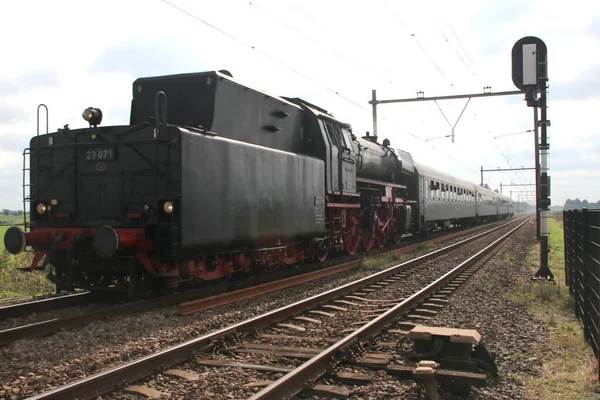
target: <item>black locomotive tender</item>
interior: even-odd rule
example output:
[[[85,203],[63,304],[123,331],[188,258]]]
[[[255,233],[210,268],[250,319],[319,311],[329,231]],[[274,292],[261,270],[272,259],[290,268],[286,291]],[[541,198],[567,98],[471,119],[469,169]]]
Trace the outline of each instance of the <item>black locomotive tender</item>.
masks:
[[[226,70],[136,79],[134,83],[129,126],[98,127],[103,115],[99,109],[87,108],[83,115],[91,127],[77,130],[65,128],[52,133],[34,136],[24,153],[29,159],[29,188],[30,219],[24,230],[11,226],[4,238],[6,249],[15,255],[30,246],[35,253],[29,270],[54,266],[50,278],[57,283],[57,290],[86,289],[152,289],[226,278],[235,273],[253,273],[291,265],[315,258],[323,262],[333,250],[353,254],[400,241],[403,236],[421,234],[436,228],[507,218],[514,213],[512,201],[506,197],[423,165],[415,164],[409,152],[391,149],[389,140],[378,143],[376,136],[355,137],[349,124],[337,120],[325,110],[299,98],[276,97],[237,83]]]

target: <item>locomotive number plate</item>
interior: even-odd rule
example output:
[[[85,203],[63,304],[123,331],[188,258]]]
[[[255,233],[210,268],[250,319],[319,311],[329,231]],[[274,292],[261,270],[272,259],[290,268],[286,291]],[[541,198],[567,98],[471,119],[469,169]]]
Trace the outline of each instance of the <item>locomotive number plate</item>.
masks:
[[[111,161],[116,159],[116,149],[112,148],[98,147],[99,148],[87,149],[84,155],[86,161],[92,162],[103,161]]]

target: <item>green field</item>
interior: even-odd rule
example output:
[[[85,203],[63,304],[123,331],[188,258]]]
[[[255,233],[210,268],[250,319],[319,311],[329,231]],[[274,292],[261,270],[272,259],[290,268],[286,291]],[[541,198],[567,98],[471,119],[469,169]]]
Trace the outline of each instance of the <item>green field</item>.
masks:
[[[5,215],[0,215],[0,252],[4,252],[4,234],[10,225],[18,225],[23,226],[23,216]]]
[[[1,215],[0,213],[0,225],[22,225],[23,223],[23,216],[7,215]]]

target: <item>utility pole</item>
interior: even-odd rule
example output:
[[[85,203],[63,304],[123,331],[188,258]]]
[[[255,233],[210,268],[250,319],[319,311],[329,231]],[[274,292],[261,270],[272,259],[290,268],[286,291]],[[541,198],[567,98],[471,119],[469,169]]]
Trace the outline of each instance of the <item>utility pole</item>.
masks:
[[[528,106],[534,109],[536,181],[536,215],[538,231],[538,236],[540,243],[540,266],[533,279],[545,279],[554,281],[554,277],[548,265],[549,245],[549,207],[551,202],[550,197],[550,179],[548,175],[547,160],[549,145],[547,138],[547,127],[551,125],[547,117],[547,83],[548,79],[547,58],[547,48],[544,42],[538,37],[523,37],[515,43],[512,49],[512,79],[515,86],[525,93],[525,99]],[[541,111],[541,115],[538,119],[538,107]],[[538,136],[538,128],[541,135],[541,142]]]

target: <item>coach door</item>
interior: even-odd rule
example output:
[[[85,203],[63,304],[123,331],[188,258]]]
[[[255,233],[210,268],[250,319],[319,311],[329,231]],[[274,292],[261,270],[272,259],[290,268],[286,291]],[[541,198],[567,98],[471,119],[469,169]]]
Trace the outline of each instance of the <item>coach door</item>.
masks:
[[[332,185],[332,189],[335,189],[352,193],[356,192],[356,162],[355,153],[352,149],[352,144],[349,132],[345,129],[332,122],[326,121],[321,121],[331,141],[331,157],[332,167],[330,173]]]
[[[426,217],[426,208],[425,204],[427,197],[428,192],[429,193],[429,185],[428,182],[430,181],[423,176],[421,174],[419,177],[419,197],[418,201],[420,213],[420,222],[421,226],[424,226]]]

